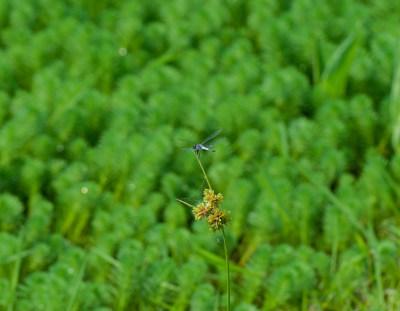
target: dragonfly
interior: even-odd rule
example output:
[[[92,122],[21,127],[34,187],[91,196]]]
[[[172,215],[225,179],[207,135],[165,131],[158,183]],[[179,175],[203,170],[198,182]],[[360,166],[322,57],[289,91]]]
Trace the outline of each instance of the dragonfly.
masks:
[[[197,144],[191,141],[180,139],[179,140],[192,144],[192,147],[185,147],[182,149],[189,150],[194,150],[197,155],[199,155],[200,151],[203,150],[208,151],[215,152],[215,150],[210,148],[214,145],[209,144],[205,144],[214,138],[221,133],[222,129],[218,129],[200,143]]]

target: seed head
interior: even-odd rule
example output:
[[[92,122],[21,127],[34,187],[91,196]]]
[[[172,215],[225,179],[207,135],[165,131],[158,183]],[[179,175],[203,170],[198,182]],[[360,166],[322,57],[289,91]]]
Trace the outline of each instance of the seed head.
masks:
[[[192,210],[195,217],[195,220],[201,220],[208,217],[210,213],[212,208],[211,207],[209,204],[200,203]]]
[[[215,232],[222,229],[224,225],[226,225],[230,220],[230,212],[228,211],[223,210],[215,209],[213,213],[209,216],[208,215],[207,223],[210,228],[210,231]]]
[[[208,204],[212,205],[215,208],[219,207],[222,203],[223,201],[223,197],[221,193],[215,195],[214,190],[210,189],[205,189],[204,192],[204,196],[203,200]]]

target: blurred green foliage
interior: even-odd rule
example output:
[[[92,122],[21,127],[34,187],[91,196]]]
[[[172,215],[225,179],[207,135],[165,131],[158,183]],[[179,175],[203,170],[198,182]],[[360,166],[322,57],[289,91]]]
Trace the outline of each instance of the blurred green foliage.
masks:
[[[400,273],[398,267],[400,227],[400,120],[400,3],[395,1],[228,0],[118,1],[0,1],[0,310],[221,310],[224,306],[225,273],[221,237],[211,234],[203,224],[194,223],[190,210],[174,201],[176,197],[200,201],[205,183],[194,157],[181,149],[177,137],[197,142],[219,127],[227,138],[216,146],[217,152],[201,155],[213,188],[225,195],[224,209],[232,211],[232,221],[227,231],[232,271],[232,304],[235,310],[399,310]]]

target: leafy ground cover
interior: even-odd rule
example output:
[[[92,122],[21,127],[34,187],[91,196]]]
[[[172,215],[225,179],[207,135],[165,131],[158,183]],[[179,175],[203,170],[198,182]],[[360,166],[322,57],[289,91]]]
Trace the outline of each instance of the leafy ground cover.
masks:
[[[195,223],[191,211],[174,198],[201,199],[204,180],[192,153],[181,150],[178,138],[199,141],[219,127],[227,139],[217,146],[217,152],[202,155],[202,160],[213,187],[224,195],[223,209],[231,211],[232,220],[226,231],[231,260],[232,310],[399,310],[400,140],[400,1],[227,0],[99,1],[0,0],[0,310],[222,310],[225,306],[225,266],[221,235],[211,233],[203,223]]]

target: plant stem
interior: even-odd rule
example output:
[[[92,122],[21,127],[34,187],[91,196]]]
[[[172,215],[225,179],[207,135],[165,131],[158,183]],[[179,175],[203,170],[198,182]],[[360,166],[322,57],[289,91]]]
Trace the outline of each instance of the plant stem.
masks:
[[[212,189],[211,186],[211,185],[206,174],[201,162],[198,156],[195,151],[193,151],[194,155],[195,155],[198,162],[200,166],[205,177],[208,184],[210,190]]]
[[[23,257],[23,252],[25,237],[25,232],[24,228],[20,230],[18,239],[17,243],[17,253],[16,251],[17,256],[11,276],[10,291],[9,297],[7,303],[7,310],[11,311],[14,310],[17,294],[17,288],[19,279],[21,276],[21,268]]]
[[[224,246],[226,262],[227,283],[227,310],[230,311],[230,281],[229,264],[227,248],[226,238],[224,230],[224,228],[222,228],[223,239],[224,241]]]
[[[184,201],[177,198],[176,199],[176,200],[192,208],[192,209],[195,208],[194,206]]]

